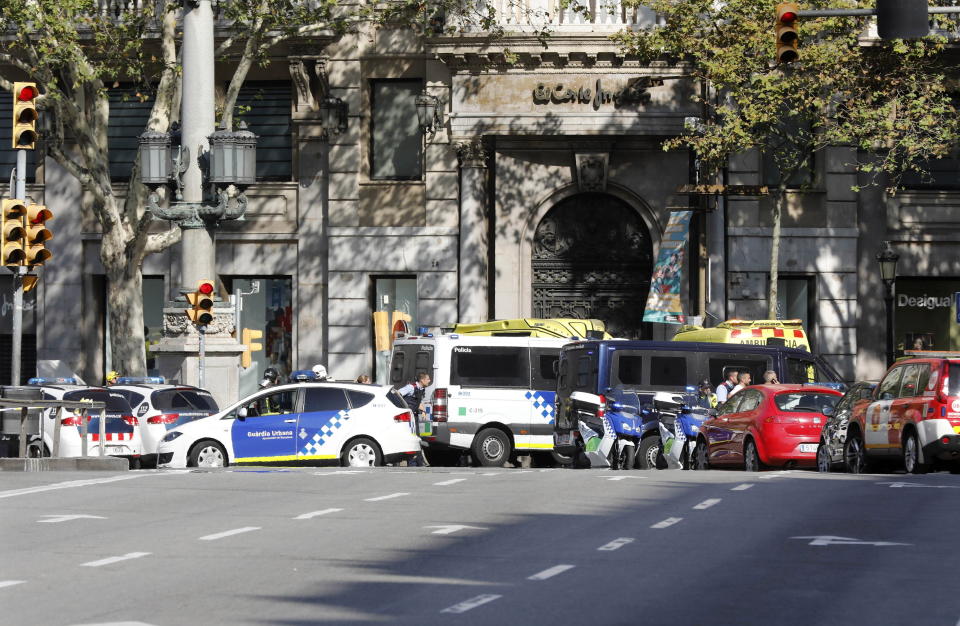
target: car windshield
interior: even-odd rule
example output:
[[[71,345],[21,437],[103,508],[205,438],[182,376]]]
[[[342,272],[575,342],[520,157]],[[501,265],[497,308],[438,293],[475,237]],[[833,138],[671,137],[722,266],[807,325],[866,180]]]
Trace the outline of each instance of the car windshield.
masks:
[[[775,395],[775,401],[779,410],[790,412],[802,412],[819,413],[826,407],[834,407],[840,398],[838,395],[825,393],[803,392],[788,392]]]
[[[67,392],[62,398],[66,401],[71,401],[86,400],[106,403],[106,412],[109,414],[131,414],[132,411],[126,398],[118,392],[109,392],[105,390],[90,389]]]
[[[188,389],[166,389],[153,392],[152,401],[155,408],[162,411],[200,411],[214,413],[218,411],[215,400],[209,394]]]

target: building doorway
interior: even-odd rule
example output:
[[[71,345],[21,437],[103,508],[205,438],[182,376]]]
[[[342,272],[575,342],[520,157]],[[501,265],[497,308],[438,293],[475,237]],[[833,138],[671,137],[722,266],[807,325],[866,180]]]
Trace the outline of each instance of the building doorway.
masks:
[[[597,318],[605,322],[608,331],[615,337],[646,339],[652,336],[651,325],[642,322],[644,307],[648,293],[653,266],[653,249],[649,231],[637,212],[626,203],[613,196],[601,193],[584,193],[572,196],[558,203],[544,217],[535,230],[532,254],[532,272],[533,316],[544,318]]]

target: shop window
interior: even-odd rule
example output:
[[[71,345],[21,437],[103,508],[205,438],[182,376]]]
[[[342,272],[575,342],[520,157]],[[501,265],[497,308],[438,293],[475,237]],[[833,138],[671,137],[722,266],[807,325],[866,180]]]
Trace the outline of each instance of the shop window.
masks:
[[[373,311],[385,312],[391,330],[398,321],[403,321],[410,332],[417,332],[418,318],[417,281],[415,277],[391,277],[373,277]],[[388,373],[391,353],[389,349],[375,351],[374,380],[382,385],[388,382],[395,384],[405,384],[419,373],[424,372],[432,374],[433,357],[432,353],[410,354],[408,362],[404,363],[403,356],[395,359],[392,374]],[[413,370],[407,370],[412,364]]]
[[[263,331],[263,339],[258,341],[263,345],[263,350],[252,353],[253,366],[240,372],[240,396],[256,391],[266,369],[271,367],[277,370],[281,381],[286,382],[292,370],[312,367],[311,363],[295,367],[292,321],[294,315],[293,306],[293,287],[291,278],[283,276],[251,277],[237,277],[223,276],[223,281],[230,293],[241,299],[239,330],[245,328]]]
[[[422,176],[423,158],[423,143],[414,99],[423,90],[423,82],[419,80],[375,80],[370,83],[371,119],[371,142],[370,146],[371,164],[370,178],[374,180],[420,180]]]
[[[895,346],[898,357],[903,356],[904,351],[916,350],[953,351],[960,350],[960,324],[956,324],[956,293],[960,292],[960,281],[953,278],[924,278],[898,277],[896,281],[894,302]]]

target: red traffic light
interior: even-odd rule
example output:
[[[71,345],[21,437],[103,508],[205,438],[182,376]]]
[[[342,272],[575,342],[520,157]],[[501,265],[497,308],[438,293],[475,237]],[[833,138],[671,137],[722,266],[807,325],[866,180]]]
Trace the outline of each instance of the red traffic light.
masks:
[[[204,281],[199,284],[198,289],[199,292],[204,295],[209,295],[213,293],[214,289],[213,283]]]
[[[797,14],[791,11],[786,11],[780,15],[780,20],[786,23],[790,23],[794,22],[797,18]]]
[[[17,94],[17,99],[20,101],[29,101],[35,98],[39,95],[35,87],[31,85],[27,85],[22,87]]]

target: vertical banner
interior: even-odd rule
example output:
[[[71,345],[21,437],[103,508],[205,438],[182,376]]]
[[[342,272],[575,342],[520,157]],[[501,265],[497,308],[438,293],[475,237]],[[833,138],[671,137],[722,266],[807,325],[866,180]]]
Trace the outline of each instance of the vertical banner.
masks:
[[[672,213],[665,230],[652,278],[650,290],[643,318],[643,322],[655,322],[680,324],[685,322],[680,294],[683,275],[683,267],[686,243],[692,211],[678,211]]]

